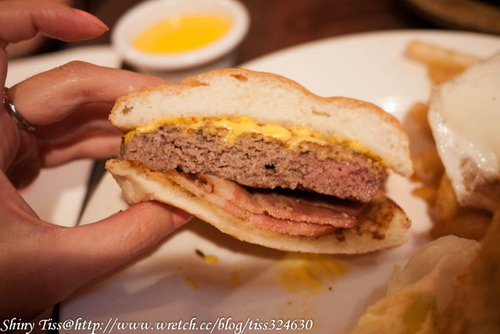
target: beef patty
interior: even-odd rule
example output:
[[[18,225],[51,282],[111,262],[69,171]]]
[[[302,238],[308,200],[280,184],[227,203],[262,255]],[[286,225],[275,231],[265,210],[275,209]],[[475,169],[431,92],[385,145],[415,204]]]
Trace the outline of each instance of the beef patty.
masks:
[[[128,142],[123,144],[121,150],[121,158],[140,162],[153,171],[167,172],[174,169],[187,174],[212,174],[238,183],[245,186],[257,188],[270,188],[299,189],[364,202],[370,201],[383,184],[386,175],[385,168],[378,162],[344,145],[327,146],[304,141],[290,149],[283,149],[284,145],[281,141],[252,134],[243,134],[233,141],[226,141],[219,135],[202,130],[194,131],[186,131],[171,125],[164,125],[153,132],[144,134],[136,134]]]

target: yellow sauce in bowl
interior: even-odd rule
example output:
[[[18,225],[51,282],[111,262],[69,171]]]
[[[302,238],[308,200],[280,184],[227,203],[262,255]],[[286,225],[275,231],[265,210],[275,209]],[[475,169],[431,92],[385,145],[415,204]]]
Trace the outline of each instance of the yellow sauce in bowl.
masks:
[[[210,15],[190,15],[188,16],[180,16],[172,17],[153,25],[142,32],[136,39],[133,44],[135,48],[143,52],[159,54],[171,54],[180,53],[193,50],[207,45],[215,41],[225,35],[229,30],[232,24],[230,20],[222,16]]]

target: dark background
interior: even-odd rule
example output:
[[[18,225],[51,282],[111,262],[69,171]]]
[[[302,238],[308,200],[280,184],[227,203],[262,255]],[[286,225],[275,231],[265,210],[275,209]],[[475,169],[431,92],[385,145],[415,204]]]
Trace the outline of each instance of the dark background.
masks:
[[[404,1],[398,0],[241,0],[249,11],[251,22],[249,32],[239,49],[238,63],[242,63],[280,49],[318,39],[348,34],[379,30],[436,28],[432,23],[421,18]],[[87,1],[81,2],[76,6],[95,14],[112,29],[115,22],[127,9],[140,1],[134,0]],[[101,43],[109,43],[110,32],[95,40],[75,44],[77,45]]]

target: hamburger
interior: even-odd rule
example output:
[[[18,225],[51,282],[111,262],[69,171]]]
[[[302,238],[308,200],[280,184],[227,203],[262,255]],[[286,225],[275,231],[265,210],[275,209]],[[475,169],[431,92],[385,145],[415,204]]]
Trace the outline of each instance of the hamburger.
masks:
[[[189,212],[223,232],[243,241],[281,250],[318,253],[345,254],[362,253],[399,246],[406,241],[410,222],[404,211],[383,193],[383,188],[390,170],[405,176],[411,175],[412,167],[408,149],[409,141],[399,122],[392,116],[373,104],[343,97],[318,97],[295,82],[277,75],[240,69],[222,69],[187,78],[180,83],[139,89],[117,100],[110,116],[112,123],[124,133],[119,156],[107,162],[106,167],[120,185],[125,199],[131,203],[155,199]]]

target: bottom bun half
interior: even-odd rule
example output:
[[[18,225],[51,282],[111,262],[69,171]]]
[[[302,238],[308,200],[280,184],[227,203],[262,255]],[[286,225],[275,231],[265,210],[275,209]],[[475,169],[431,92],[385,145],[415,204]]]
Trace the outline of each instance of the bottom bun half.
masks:
[[[269,231],[258,228],[243,219],[234,216],[202,198],[194,195],[169,179],[160,172],[154,172],[139,163],[126,160],[113,159],[106,162],[106,167],[113,176],[121,188],[125,199],[131,204],[144,201],[155,200],[183,209],[215,227],[224,233],[243,241],[283,251],[334,254],[360,254],[399,246],[405,243],[408,238],[407,232],[410,226],[410,221],[402,209],[390,199],[381,194],[377,195],[358,218],[360,223],[357,227],[343,230],[340,234],[336,233],[316,238],[300,236],[293,236]]]

